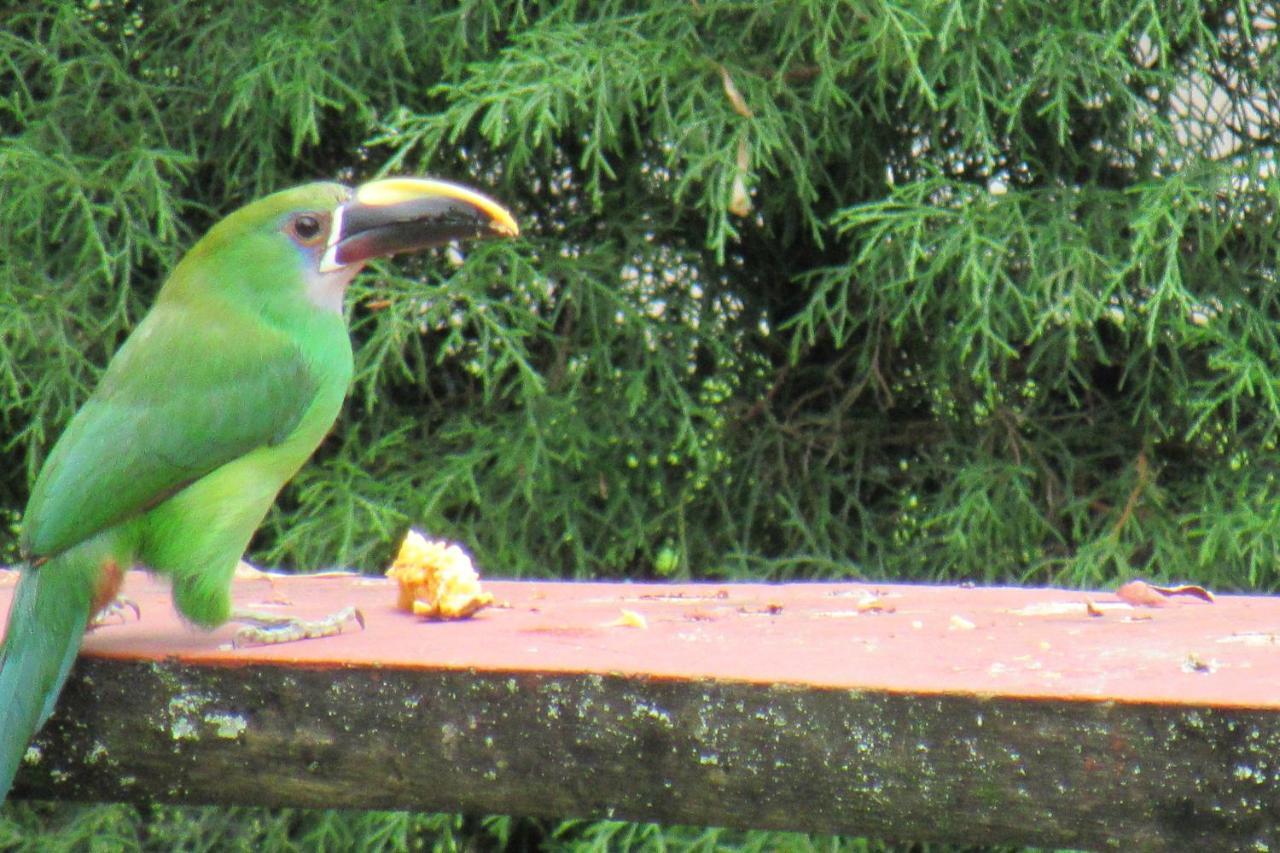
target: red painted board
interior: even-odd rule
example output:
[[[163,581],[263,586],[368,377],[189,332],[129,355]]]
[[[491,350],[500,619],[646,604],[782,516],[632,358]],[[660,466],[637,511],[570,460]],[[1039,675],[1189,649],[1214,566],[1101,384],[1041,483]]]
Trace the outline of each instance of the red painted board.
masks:
[[[164,582],[132,572],[124,590],[141,608],[141,619],[99,627],[85,639],[84,654],[105,658],[172,659],[211,667],[269,663],[310,668],[375,666],[425,670],[618,674],[641,677],[790,684],[897,693],[1029,697],[1280,710],[1280,597],[1223,595],[1211,603],[1179,597],[1162,607],[1130,607],[1112,593],[1039,588],[991,588],[849,583],[752,584],[748,583],[652,584],[486,581],[500,605],[459,622],[428,622],[395,609],[395,587],[384,579],[353,576],[287,576],[235,581],[234,596],[240,606],[313,618],[355,604],[365,615],[366,628],[335,637],[258,647],[231,649],[232,625],[207,634],[183,624],[170,605]],[[6,611],[17,573],[0,570],[0,607]],[[646,628],[620,624],[623,609],[642,616]]]

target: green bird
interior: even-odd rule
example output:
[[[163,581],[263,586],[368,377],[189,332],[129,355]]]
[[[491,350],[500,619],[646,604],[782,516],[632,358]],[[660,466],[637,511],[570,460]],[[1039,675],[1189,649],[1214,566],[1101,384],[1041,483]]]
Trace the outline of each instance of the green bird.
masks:
[[[94,392],[69,422],[38,475],[23,517],[20,546],[23,563],[0,656],[0,802],[7,794],[30,740],[51,714],[91,618],[116,598],[126,570],[136,566],[170,578],[176,609],[193,624],[210,629],[235,618],[229,592],[235,567],[278,492],[311,455],[336,420],[352,377],[353,355],[343,312],[345,287],[368,260],[464,239],[518,234],[517,224],[504,207],[468,187],[422,178],[389,178],[350,188],[335,183],[316,183],[280,192],[243,207],[214,226],[176,265],[148,313],[113,357]]]

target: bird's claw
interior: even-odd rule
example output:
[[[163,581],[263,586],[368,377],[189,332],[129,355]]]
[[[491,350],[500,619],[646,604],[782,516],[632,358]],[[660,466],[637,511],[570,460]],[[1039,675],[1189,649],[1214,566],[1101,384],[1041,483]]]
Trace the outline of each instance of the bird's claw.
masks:
[[[135,621],[139,621],[141,617],[140,608],[136,602],[126,596],[117,596],[101,608],[94,616],[88,626],[87,630],[91,631],[112,623],[125,624],[127,620],[126,611],[133,611]]]
[[[239,648],[249,645],[266,645],[332,636],[342,633],[344,624],[354,621],[362,630],[365,626],[364,618],[360,610],[354,607],[348,607],[317,620],[305,620],[288,616],[279,616],[256,613],[237,613],[233,615],[234,621],[245,623],[245,627],[240,628],[233,637],[232,647]]]

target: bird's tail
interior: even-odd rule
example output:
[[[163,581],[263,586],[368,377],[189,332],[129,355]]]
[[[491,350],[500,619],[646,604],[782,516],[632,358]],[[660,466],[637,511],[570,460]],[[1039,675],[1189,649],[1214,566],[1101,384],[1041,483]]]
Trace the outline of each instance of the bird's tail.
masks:
[[[24,566],[11,604],[4,643],[0,650],[0,803],[5,799],[31,739],[51,714],[76,657],[88,622],[97,580],[94,562],[76,549],[54,558],[38,567]]]

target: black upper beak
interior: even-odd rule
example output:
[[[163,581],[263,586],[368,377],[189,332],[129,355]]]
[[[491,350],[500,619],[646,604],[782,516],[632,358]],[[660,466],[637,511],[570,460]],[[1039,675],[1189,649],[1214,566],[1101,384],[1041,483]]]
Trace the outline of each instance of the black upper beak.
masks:
[[[511,214],[495,201],[470,188],[438,180],[419,178],[388,178],[361,185],[351,199],[335,211],[330,238],[320,269],[327,271],[381,257],[438,246],[453,240],[519,235],[519,228]]]

